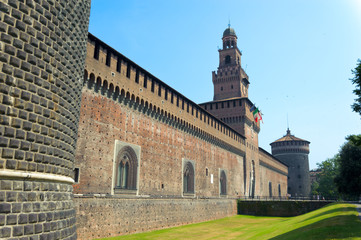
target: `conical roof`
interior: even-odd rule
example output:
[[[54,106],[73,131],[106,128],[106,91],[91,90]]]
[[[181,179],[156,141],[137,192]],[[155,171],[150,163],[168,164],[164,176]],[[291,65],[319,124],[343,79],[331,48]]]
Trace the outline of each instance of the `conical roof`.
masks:
[[[281,138],[276,140],[277,141],[272,142],[274,143],[278,142],[293,141],[301,141],[310,143],[309,141],[301,139],[301,138],[296,137],[293,135],[291,135],[291,132],[288,128],[287,130],[287,134]]]

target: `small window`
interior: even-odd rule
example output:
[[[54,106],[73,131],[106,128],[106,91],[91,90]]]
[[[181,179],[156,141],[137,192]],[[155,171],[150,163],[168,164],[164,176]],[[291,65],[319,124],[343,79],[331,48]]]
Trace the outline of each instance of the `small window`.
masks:
[[[109,66],[111,65],[111,53],[109,49],[107,50],[106,61],[106,65]]]
[[[225,58],[225,64],[227,64],[231,63],[231,58],[228,54]]]
[[[207,177],[209,173],[208,172],[208,168],[206,168],[206,175]]]
[[[223,91],[223,87],[221,87],[221,91]]]
[[[272,182],[269,182],[269,196],[272,197]]]
[[[138,83],[139,83],[139,70],[137,69],[136,71],[135,82]]]
[[[120,73],[121,71],[121,60],[118,56],[117,62],[116,71]]]
[[[74,183],[79,183],[79,168],[74,168]]]
[[[144,79],[143,86],[145,88],[147,88],[147,75],[144,75]]]
[[[151,91],[154,92],[154,86],[155,84],[153,80],[152,79],[151,87]]]
[[[161,85],[158,85],[158,96],[161,96]]]
[[[278,192],[280,198],[281,196],[281,187],[279,183],[278,185]]]
[[[220,177],[220,194],[223,195],[227,195],[227,180],[226,175],[224,170],[221,170]]]
[[[95,59],[98,60],[99,60],[99,53],[100,47],[98,43],[95,43],[94,56]]]
[[[129,78],[130,78],[131,72],[131,66],[129,62],[127,64],[127,68],[126,77]]]

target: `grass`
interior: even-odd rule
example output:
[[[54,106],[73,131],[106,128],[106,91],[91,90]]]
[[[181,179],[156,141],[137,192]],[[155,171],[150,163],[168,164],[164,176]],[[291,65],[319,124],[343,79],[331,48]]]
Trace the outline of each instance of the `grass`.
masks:
[[[306,214],[294,217],[283,218],[279,217],[261,217],[238,215],[217,220],[188,225],[143,233],[129,235],[109,238],[103,238],[110,240],[128,240],[141,239],[148,240],[155,239],[159,240],[178,239],[196,240],[209,239],[225,240],[226,239],[256,239],[263,240],[267,239],[278,240],[286,239],[299,240],[351,239],[361,239],[361,222],[358,217],[358,214],[354,205],[348,204],[330,204],[328,206]]]

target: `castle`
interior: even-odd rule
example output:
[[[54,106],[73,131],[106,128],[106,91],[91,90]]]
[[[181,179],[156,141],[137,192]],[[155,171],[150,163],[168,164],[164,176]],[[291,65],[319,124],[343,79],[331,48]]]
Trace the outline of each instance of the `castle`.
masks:
[[[219,51],[220,63],[217,73],[213,73],[215,92],[213,101],[201,104],[196,104],[91,34],[87,35],[90,1],[85,0],[53,1],[22,1],[11,0],[0,2],[1,20],[0,95],[0,238],[69,239],[89,239],[144,231],[219,218],[236,214],[236,198],[242,197],[273,196],[286,196],[288,167],[258,146],[259,122],[256,122],[250,110],[253,106],[247,94],[249,80],[241,66],[241,54],[237,46],[237,36],[232,28],[227,28],[223,35],[223,49]]]
[[[223,35],[223,49],[219,50],[220,60],[217,73],[213,72],[214,100],[203,104],[196,104],[91,34],[88,35],[88,40],[80,114],[77,147],[75,155],[76,182],[74,186],[74,202],[77,213],[78,231],[79,237],[84,239],[120,235],[209,220],[236,214],[236,197],[285,197],[287,193],[287,181],[288,167],[270,154],[258,146],[258,134],[260,130],[260,123],[256,121],[251,111],[253,104],[247,95],[249,83],[248,77],[241,65],[241,53],[237,46],[237,37],[234,30],[228,26]]]

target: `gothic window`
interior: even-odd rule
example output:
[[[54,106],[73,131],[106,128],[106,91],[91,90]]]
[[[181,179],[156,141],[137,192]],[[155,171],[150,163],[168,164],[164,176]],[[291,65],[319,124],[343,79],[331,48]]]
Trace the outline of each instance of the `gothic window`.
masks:
[[[227,64],[231,63],[231,58],[228,54],[225,58],[225,64]]]
[[[115,189],[121,189],[136,190],[137,188],[137,178],[138,162],[136,154],[133,149],[129,146],[124,146],[119,152],[117,156],[116,163],[116,169],[117,173],[116,176]]]
[[[183,193],[188,194],[194,194],[194,169],[193,165],[190,161],[186,161],[184,166],[183,173]]]
[[[227,180],[226,175],[224,170],[221,170],[220,177],[220,194],[223,195],[227,195]]]

